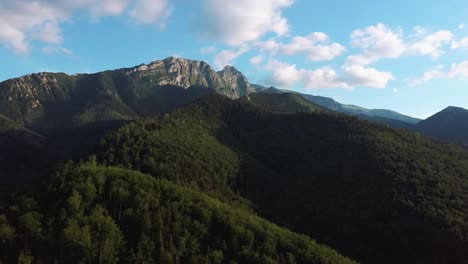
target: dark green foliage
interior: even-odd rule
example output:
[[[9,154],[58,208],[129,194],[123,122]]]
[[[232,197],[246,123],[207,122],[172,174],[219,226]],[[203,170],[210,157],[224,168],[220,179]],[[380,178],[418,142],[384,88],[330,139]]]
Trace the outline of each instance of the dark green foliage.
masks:
[[[468,146],[468,110],[462,108],[454,107],[449,107],[422,121],[415,126],[414,130],[446,142],[450,142],[459,144],[464,146]]]
[[[311,102],[329,110],[360,117],[365,120],[369,120],[374,122],[386,124],[398,128],[408,128],[422,120],[404,115],[394,111],[383,109],[367,109],[359,106],[342,104],[329,97],[317,96],[308,94],[304,94],[293,91],[280,89],[273,87],[268,88],[260,85],[253,84],[252,86],[260,93],[279,94],[283,94],[292,93],[298,95]]]
[[[264,111],[269,112],[289,113],[306,112],[327,112],[328,110],[322,107],[307,100],[303,97],[298,94],[288,93],[279,94],[269,93],[262,93],[260,94],[252,94],[247,96],[240,99],[242,101],[247,101],[254,105],[258,108]]]
[[[34,260],[49,263],[57,262],[64,263],[354,263],[329,248],[318,244],[306,236],[296,234],[265,221],[248,211],[227,205],[198,191],[176,185],[165,180],[157,180],[152,177],[133,171],[115,168],[98,167],[93,161],[80,166],[69,163],[51,179],[45,191],[35,198],[39,204],[28,198],[18,198],[12,201],[10,206],[0,209],[0,250],[11,248],[3,251],[3,261],[13,263],[18,259],[26,262],[30,257]]]
[[[279,113],[269,113],[263,108],[246,100],[237,102],[217,96],[212,96],[161,118],[139,122],[120,129],[104,138],[98,149],[98,160],[108,164],[143,169],[158,176],[173,180],[170,175],[184,175],[175,166],[161,174],[161,168],[144,167],[142,157],[159,159],[168,155],[175,161],[183,160],[186,168],[190,168],[190,175],[203,174],[204,169],[196,164],[206,162],[206,158],[218,155],[229,156],[221,153],[235,153],[237,159],[222,159],[212,158],[213,166],[232,167],[227,183],[230,188],[252,201],[262,215],[293,230],[305,233],[365,263],[464,263],[467,255],[468,184],[468,153],[454,146],[437,144],[421,136],[348,117],[324,112],[291,114]],[[198,178],[181,178],[183,183],[193,183],[205,190],[211,188]],[[202,177],[212,183],[223,184],[212,173]],[[178,135],[186,141],[177,141],[178,136],[165,141],[163,135]],[[200,153],[186,159],[184,153]],[[220,185],[217,190],[223,190],[226,186]],[[144,150],[145,155],[134,155]],[[200,144],[191,142],[199,138]],[[126,151],[131,145],[133,150]]]
[[[43,170],[53,163],[58,161],[57,157],[64,159],[76,158],[87,154],[95,143],[103,136],[110,131],[121,126],[129,121],[143,116],[160,114],[173,110],[179,106],[203,96],[213,91],[205,87],[192,87],[188,89],[171,85],[156,86],[152,80],[127,75],[124,69],[90,74],[84,74],[71,76],[60,73],[44,73],[28,75],[21,78],[10,80],[0,83],[0,184],[9,188],[17,184],[29,183],[39,170]]]
[[[18,124],[1,115],[0,116],[0,191],[15,189],[20,186],[23,188],[25,183],[31,182],[33,173],[37,176],[38,172],[51,165],[51,160],[55,160],[59,157],[60,150],[44,137],[30,130],[25,128]],[[14,180],[10,178],[14,176]]]

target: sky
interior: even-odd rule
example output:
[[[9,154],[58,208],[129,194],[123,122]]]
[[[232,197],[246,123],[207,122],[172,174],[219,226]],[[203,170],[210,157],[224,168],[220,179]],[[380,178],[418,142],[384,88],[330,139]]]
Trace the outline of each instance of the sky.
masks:
[[[0,0],[0,81],[34,72],[88,73],[133,66],[172,56],[208,61],[217,71],[229,63],[243,72],[251,82],[311,94],[330,97],[342,103],[358,105],[363,107],[392,109],[415,117],[425,118],[449,106],[468,107],[468,7],[468,0],[395,0],[391,1],[363,0],[178,0]]]

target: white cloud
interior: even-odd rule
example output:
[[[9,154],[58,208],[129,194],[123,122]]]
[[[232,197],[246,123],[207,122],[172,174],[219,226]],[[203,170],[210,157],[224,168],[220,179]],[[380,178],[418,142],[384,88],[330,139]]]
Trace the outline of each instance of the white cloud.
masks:
[[[269,61],[265,69],[271,73],[270,81],[272,85],[276,85],[282,87],[290,87],[303,80],[302,79],[300,71],[296,67],[296,65],[292,65],[284,62],[276,61]]]
[[[368,87],[381,89],[385,88],[388,82],[394,78],[391,72],[385,72],[379,71],[374,68],[366,68],[360,65],[352,65],[350,66],[344,66],[343,71],[344,69],[344,78],[350,87]]]
[[[429,81],[437,78],[441,78],[444,74],[442,71],[443,66],[439,66],[434,69],[424,72],[424,73],[421,77],[415,78],[411,78],[407,80],[407,82],[410,86],[414,86],[422,84]]]
[[[404,55],[429,56],[435,59],[439,57],[446,52],[442,49],[451,42],[454,36],[452,32],[445,30],[429,33],[427,29],[417,26],[413,28],[414,34],[409,36],[409,40],[406,41],[402,33],[393,30],[379,22],[377,25],[355,30],[351,34],[351,44],[355,47],[361,49],[361,53],[350,55],[347,59],[347,64],[368,65],[376,62],[382,59],[395,59]],[[458,45],[452,43],[452,47]]]
[[[29,48],[29,44],[27,43],[25,34],[21,31],[7,24],[2,23],[1,18],[0,19],[0,43],[2,43],[8,47],[13,49],[16,53],[23,53],[21,54],[27,53]]]
[[[407,49],[407,53],[413,55],[430,56],[434,59],[439,57],[445,53],[442,48],[445,44],[449,44],[453,38],[453,34],[449,31],[443,30],[425,36],[422,39],[410,44]]]
[[[200,53],[203,54],[211,54],[215,53],[217,49],[216,48],[215,46],[206,46],[208,47],[204,47],[200,48]]]
[[[162,25],[166,22],[170,12],[170,8],[167,4],[167,0],[102,0],[98,1],[90,0],[1,0],[0,5],[0,43],[18,53],[28,53],[32,41],[37,41],[46,44],[53,44],[59,46],[63,42],[63,38],[60,26],[63,22],[70,20],[74,13],[80,10],[88,11],[93,20],[105,16],[110,16],[127,15],[140,23],[151,23]],[[129,11],[130,7],[134,8]]]
[[[252,57],[249,60],[249,62],[253,65],[257,65],[261,63],[263,61],[264,57],[260,55]]]
[[[18,53],[27,53],[29,49],[29,39],[35,39],[44,42],[56,44],[62,41],[57,24],[66,18],[66,14],[50,5],[41,2],[5,0],[1,3],[0,10],[0,42]]]
[[[451,68],[447,75],[450,79],[457,78],[464,79],[468,78],[468,61],[462,61],[464,62],[457,63],[453,63],[451,66]]]
[[[371,64],[381,59],[392,58],[397,58],[401,56],[405,50],[405,45],[401,34],[387,28],[384,24],[380,23],[374,26],[370,26],[364,29],[360,29],[354,30],[351,34],[351,44],[356,47],[362,49],[362,53],[348,56],[347,64],[353,65],[351,64],[366,65]]]
[[[170,15],[172,11],[172,7],[169,5],[168,0],[136,0],[135,4],[133,8],[130,12],[130,16],[135,19],[138,23],[147,24],[157,24],[160,28],[164,28]]]
[[[93,18],[95,19],[100,17],[109,16],[115,16],[119,15],[123,13],[128,4],[128,0],[101,0],[97,1],[94,1],[94,3],[89,5],[90,12]]]
[[[313,70],[305,69],[298,69],[296,65],[278,61],[271,61],[266,65],[266,70],[270,72],[270,77],[269,81],[271,85],[276,85],[282,87],[290,87],[296,85],[301,85],[306,88],[311,89],[336,88],[353,89],[356,87],[363,87],[376,88],[380,89],[385,88],[388,82],[393,79],[393,75],[389,72],[380,72],[373,68],[367,68],[357,65],[347,66],[343,67],[342,72],[338,73],[330,67],[325,67]]]
[[[399,93],[399,89],[397,88],[393,88],[392,92],[393,90],[393,93]]]
[[[225,66],[231,64],[231,62],[249,50],[247,46],[244,45],[239,48],[235,50],[223,50],[216,55],[213,60],[216,69],[221,69]]]
[[[63,38],[61,35],[61,31],[57,22],[55,21],[51,21],[49,22],[45,22],[44,24],[36,26],[33,30],[34,32],[31,33],[31,37],[38,40],[46,43],[57,44],[58,44],[63,42]]]
[[[289,43],[280,43],[273,40],[261,41],[257,42],[256,45],[261,51],[265,51],[273,53],[277,53],[289,55],[305,54],[311,61],[329,61],[343,54],[346,50],[346,48],[336,42],[330,43],[330,39],[329,36],[321,32],[313,32],[306,36],[299,36],[293,37]]]
[[[259,39],[267,33],[274,33],[280,36],[285,35],[289,30],[287,19],[283,17],[282,10],[292,5],[294,0],[238,0],[234,1],[228,0],[204,0],[202,13],[200,15],[200,21],[202,21],[198,26],[197,30],[203,38],[218,40],[230,45],[240,45],[250,41],[254,41]]]
[[[460,24],[456,27],[460,30],[461,30],[465,28],[465,24],[461,23],[463,24]]]
[[[468,37],[464,37],[458,41],[452,41],[451,45],[451,49],[455,50],[456,49],[468,49]]]
[[[418,25],[418,26],[413,27],[414,35],[415,36],[422,36],[426,34],[427,33],[427,29],[423,27]]]
[[[452,63],[450,69],[444,71],[444,67],[441,65],[436,66],[435,68],[427,71],[423,73],[424,74],[420,77],[407,79],[407,83],[411,86],[415,86],[420,85],[435,79],[468,79],[468,61],[463,61],[459,63]]]
[[[42,47],[42,52],[46,54],[61,53],[74,57],[75,57],[73,53],[70,49],[62,47],[47,46],[43,48]]]

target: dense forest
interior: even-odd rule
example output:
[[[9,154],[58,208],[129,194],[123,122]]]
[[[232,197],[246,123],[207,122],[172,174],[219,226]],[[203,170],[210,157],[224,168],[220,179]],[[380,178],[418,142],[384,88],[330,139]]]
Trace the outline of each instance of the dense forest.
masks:
[[[236,101],[213,95],[163,117],[138,121],[115,131],[102,139],[96,151],[99,162],[108,165],[121,166],[134,169],[190,186],[221,196],[226,192],[226,187],[250,200],[261,215],[295,231],[307,234],[364,263],[463,263],[466,258],[468,159],[468,153],[458,147],[436,143],[420,135],[334,113],[307,111],[286,111],[282,104],[279,109],[264,109],[255,99]],[[213,174],[209,171],[220,171],[222,174]]]
[[[76,263],[341,263],[354,263],[328,247],[320,245],[305,235],[299,235],[270,223],[241,208],[231,206],[195,190],[177,185],[166,180],[158,180],[153,177],[134,171],[118,168],[97,166],[95,161],[92,157],[88,162],[80,164],[67,163],[50,178],[41,191],[32,196],[22,195],[12,197],[0,205],[0,263]]]
[[[21,176],[21,168],[35,168],[35,184],[12,190],[10,186],[0,189],[0,263],[351,263],[355,260],[364,263],[466,263],[468,256],[468,152],[456,146],[437,143],[419,134],[392,128],[327,110],[295,94],[258,93],[234,100],[213,93],[168,113],[136,119],[82,126],[47,137],[33,131],[6,117],[0,116],[0,139],[4,140],[0,157],[2,168],[9,167],[9,173]],[[91,148],[89,142],[97,142]]]

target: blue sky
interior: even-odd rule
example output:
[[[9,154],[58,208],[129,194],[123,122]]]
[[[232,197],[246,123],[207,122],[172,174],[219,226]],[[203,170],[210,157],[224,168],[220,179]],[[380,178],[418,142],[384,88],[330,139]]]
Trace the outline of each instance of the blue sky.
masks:
[[[385,108],[424,118],[450,105],[468,107],[468,1],[446,0],[379,1],[361,0],[350,1],[336,0],[321,1],[299,0],[32,0],[0,0],[0,81],[33,72],[46,71],[73,73],[98,71],[132,66],[171,56],[177,56],[206,61],[218,70],[227,64],[233,65],[243,72],[252,82],[318,95],[329,96],[341,102],[372,108]]]

